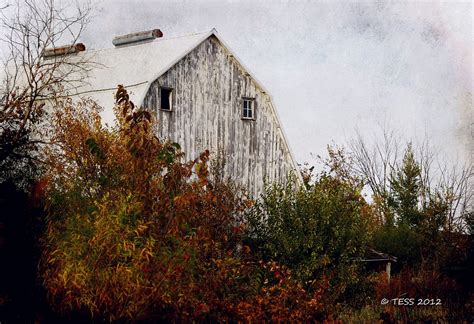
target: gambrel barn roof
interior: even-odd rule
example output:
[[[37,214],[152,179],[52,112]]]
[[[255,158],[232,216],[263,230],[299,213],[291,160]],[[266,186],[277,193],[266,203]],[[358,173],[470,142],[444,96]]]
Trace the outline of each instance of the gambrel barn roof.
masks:
[[[114,104],[114,94],[118,84],[123,84],[129,92],[131,100],[136,104],[141,106],[151,84],[198,46],[210,37],[215,37],[228,53],[253,80],[258,87],[270,98],[273,116],[291,156],[294,169],[299,170],[283,129],[271,95],[264,87],[241,62],[213,28],[211,31],[172,38],[158,38],[152,41],[99,50],[82,52],[77,55],[90,55],[90,60],[96,64],[87,80],[87,84],[78,88],[76,95],[92,98],[100,105],[106,109],[104,116],[105,120],[110,122],[113,118],[111,108]],[[298,171],[297,178],[302,181]]]

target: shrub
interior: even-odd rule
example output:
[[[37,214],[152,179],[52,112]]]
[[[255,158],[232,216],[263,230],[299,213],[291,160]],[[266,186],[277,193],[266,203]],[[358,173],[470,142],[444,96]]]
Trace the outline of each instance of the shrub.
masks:
[[[321,173],[314,183],[305,188],[298,188],[292,180],[284,184],[275,184],[268,187],[266,192],[247,214],[249,224],[248,239],[265,260],[274,260],[288,267],[299,282],[308,287],[312,282],[326,276],[330,279],[331,297],[326,296],[329,303],[334,302],[342,296],[347,288],[360,282],[359,272],[361,262],[354,262],[360,258],[370,237],[371,210],[361,195],[361,188],[357,180],[344,171],[345,164],[342,152],[330,151],[332,155],[330,163],[332,168]]]
[[[160,141],[153,133],[153,118],[148,112],[135,108],[124,88],[118,87],[115,111],[119,123],[112,130],[102,126],[98,109],[90,102],[74,105],[69,101],[61,102],[55,121],[54,139],[58,149],[49,151],[50,169],[46,179],[47,215],[47,230],[43,240],[44,250],[40,267],[44,284],[54,307],[62,313],[81,312],[97,319],[118,320],[224,320],[257,318],[263,320],[290,318],[297,319],[311,319],[319,310],[319,283],[309,294],[293,280],[289,271],[278,270],[280,265],[259,262],[242,240],[245,225],[239,215],[251,204],[222,181],[210,182],[208,167],[209,152],[205,151],[195,161],[183,162],[179,144]]]

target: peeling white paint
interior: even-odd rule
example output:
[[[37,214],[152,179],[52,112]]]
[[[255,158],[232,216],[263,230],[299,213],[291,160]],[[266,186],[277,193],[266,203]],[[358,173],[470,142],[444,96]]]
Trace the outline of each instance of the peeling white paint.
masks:
[[[154,111],[158,120],[157,137],[170,139],[180,144],[189,160],[195,158],[206,148],[215,154],[223,152],[226,160],[224,176],[229,176],[241,185],[248,188],[250,194],[257,196],[263,192],[264,181],[278,181],[286,179],[287,175],[296,168],[275,114],[270,98],[253,79],[229,53],[216,37],[209,37],[159,78],[152,83],[142,105]],[[172,111],[159,110],[160,96],[160,87],[173,87]],[[255,98],[255,120],[242,120],[243,97]]]

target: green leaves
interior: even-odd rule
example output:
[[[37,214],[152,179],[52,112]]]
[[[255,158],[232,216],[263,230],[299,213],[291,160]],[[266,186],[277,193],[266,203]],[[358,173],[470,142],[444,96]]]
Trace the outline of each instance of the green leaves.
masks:
[[[90,137],[85,142],[85,143],[88,147],[90,152],[95,156],[101,160],[105,159],[105,154],[98,144],[94,138]]]
[[[393,208],[398,217],[398,222],[406,224],[410,226],[415,226],[419,224],[421,220],[421,214],[419,208],[419,201],[421,186],[421,167],[415,159],[411,144],[409,144],[405,152],[401,167],[394,171],[390,179],[391,195],[389,199],[389,206]]]
[[[312,186],[306,190],[298,187],[292,182],[285,184],[275,184],[267,188],[266,193],[247,214],[249,225],[249,239],[265,260],[274,260],[288,266],[292,271],[294,276],[302,283],[321,277],[326,271],[335,271],[339,273],[345,273],[344,269],[350,265],[349,261],[360,254],[362,247],[369,241],[369,232],[367,228],[367,221],[364,217],[362,210],[366,205],[360,194],[359,188],[349,181],[322,173]],[[349,283],[352,278],[345,278]]]
[[[157,159],[158,161],[167,165],[170,165],[174,163],[178,155],[181,148],[179,144],[177,143],[172,143],[168,145],[167,145],[161,150],[159,151],[157,155]]]

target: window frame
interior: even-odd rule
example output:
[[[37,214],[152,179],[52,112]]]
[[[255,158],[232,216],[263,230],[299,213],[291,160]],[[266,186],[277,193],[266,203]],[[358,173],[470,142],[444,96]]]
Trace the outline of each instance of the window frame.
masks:
[[[168,112],[172,112],[174,110],[173,107],[174,107],[173,102],[174,95],[174,90],[172,87],[166,86],[161,86],[159,87],[160,95],[159,106],[159,110]],[[162,94],[162,90],[166,90],[169,91],[169,109],[166,109],[162,107],[163,98]]]
[[[244,120],[256,120],[256,99],[255,97],[251,97],[245,96],[243,97],[242,98],[241,105],[240,110],[241,108],[241,119]],[[249,107],[245,108],[245,103],[248,102],[251,104],[250,109],[251,113],[251,117],[248,117],[248,115]],[[244,113],[246,109],[247,111],[247,116],[244,116]]]

